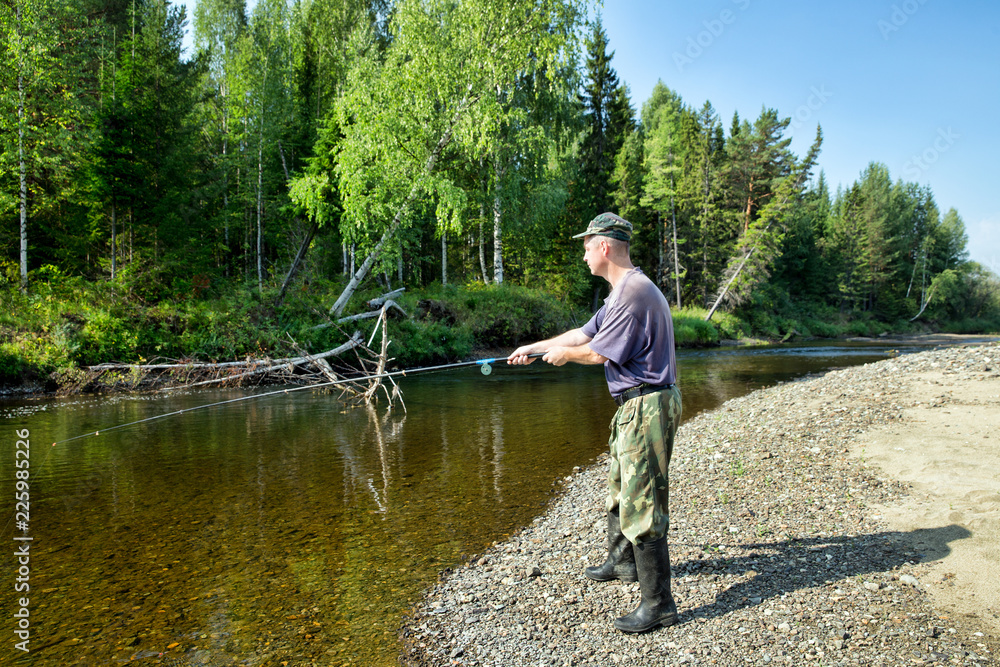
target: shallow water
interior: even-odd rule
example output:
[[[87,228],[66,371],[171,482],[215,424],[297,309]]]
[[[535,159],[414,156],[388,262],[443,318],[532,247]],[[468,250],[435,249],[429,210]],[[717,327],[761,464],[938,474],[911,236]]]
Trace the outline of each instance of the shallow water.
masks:
[[[562,478],[604,452],[613,406],[599,367],[549,367],[537,362],[528,368],[497,365],[487,378],[475,367],[406,377],[401,384],[408,412],[346,407],[330,395],[308,391],[197,411],[51,447],[49,443],[109,426],[244,395],[244,391],[222,390],[169,395],[1,402],[0,498],[14,499],[15,430],[31,432],[30,654],[13,650],[13,640],[0,647],[1,662],[36,665],[189,664],[396,664],[401,616],[439,572],[512,533],[543,511]],[[686,418],[754,389],[821,371],[885,358],[890,348],[841,344],[683,351],[677,356]],[[17,594],[9,584],[1,598],[9,636]],[[14,500],[8,500],[3,538],[14,545]],[[14,572],[17,564],[9,557],[3,572]]]

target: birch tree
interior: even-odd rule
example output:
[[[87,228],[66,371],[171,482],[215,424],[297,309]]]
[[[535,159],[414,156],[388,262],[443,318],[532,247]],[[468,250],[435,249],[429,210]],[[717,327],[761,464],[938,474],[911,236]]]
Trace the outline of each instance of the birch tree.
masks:
[[[18,223],[18,260],[21,291],[28,290],[29,228],[33,219],[60,202],[55,196],[49,197],[49,189],[67,185],[74,177],[86,139],[82,105],[79,98],[79,73],[75,50],[78,41],[90,36],[81,27],[75,8],[43,0],[14,0],[0,4],[0,49],[5,65],[0,71],[0,215],[13,209]]]
[[[422,195],[435,197],[443,217],[457,221],[467,202],[464,193],[438,166],[444,152],[452,148],[472,157],[491,155],[496,134],[483,130],[503,124],[506,111],[496,92],[512,90],[520,76],[574,56],[574,30],[583,12],[582,0],[422,0],[403,0],[396,8],[392,38],[384,63],[371,56],[359,59],[348,78],[347,92],[336,106],[338,121],[344,133],[337,158],[337,177],[343,199],[342,234],[365,252],[365,258],[331,309],[331,314],[339,314],[402,225],[416,199]]]

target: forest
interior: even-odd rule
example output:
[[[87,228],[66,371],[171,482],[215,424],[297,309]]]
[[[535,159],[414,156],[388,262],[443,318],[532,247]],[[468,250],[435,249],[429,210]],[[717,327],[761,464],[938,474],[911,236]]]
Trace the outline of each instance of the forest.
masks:
[[[277,354],[290,343],[323,350],[336,344],[330,321],[365,309],[364,299],[405,286],[408,319],[396,323],[401,362],[464,355],[473,347],[505,346],[580,320],[603,295],[603,286],[586,271],[579,242],[569,238],[601,211],[617,211],[636,227],[632,258],[658,283],[680,319],[678,339],[706,343],[722,338],[860,335],[933,329],[963,332],[1000,331],[1000,278],[968,258],[965,226],[957,210],[940,211],[929,188],[894,178],[876,156],[852,185],[831,190],[820,167],[822,129],[804,157],[790,151],[789,117],[767,107],[722,120],[709,101],[685,101],[662,80],[641,105],[614,72],[613,46],[585,0],[259,0],[249,11],[245,0],[198,0],[191,10],[160,0],[9,0],[0,6],[0,32],[6,66],[0,71],[0,374],[5,380],[103,361]],[[184,30],[193,31],[194,53],[183,52]]]

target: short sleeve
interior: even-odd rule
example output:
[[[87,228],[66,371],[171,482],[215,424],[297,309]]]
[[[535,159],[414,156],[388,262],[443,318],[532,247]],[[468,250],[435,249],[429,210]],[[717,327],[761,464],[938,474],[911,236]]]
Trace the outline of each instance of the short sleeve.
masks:
[[[600,330],[593,338],[589,344],[590,349],[619,365],[623,364],[634,356],[637,350],[642,347],[646,332],[633,315],[623,308],[612,308],[607,314],[600,326]]]
[[[586,335],[589,338],[594,339],[602,325],[603,320],[606,312],[606,305],[603,305],[581,329],[582,333]]]

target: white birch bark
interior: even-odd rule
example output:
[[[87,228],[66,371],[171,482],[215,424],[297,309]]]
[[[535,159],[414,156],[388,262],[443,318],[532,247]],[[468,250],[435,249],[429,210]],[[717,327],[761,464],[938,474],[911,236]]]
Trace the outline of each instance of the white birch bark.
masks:
[[[447,262],[447,233],[442,231],[441,240],[442,275],[442,285],[448,285]]]
[[[27,257],[27,178],[26,159],[24,147],[25,101],[24,78],[24,68],[23,53],[18,75],[18,141],[19,163],[20,233],[20,259],[21,291],[26,292],[28,288]],[[21,8],[19,3],[15,3],[20,45],[19,48],[23,49],[23,38],[21,20]]]

